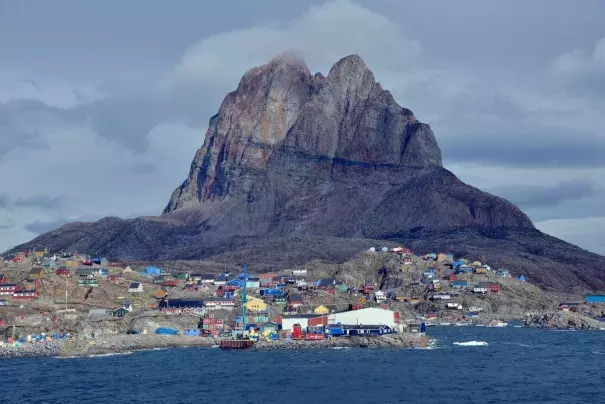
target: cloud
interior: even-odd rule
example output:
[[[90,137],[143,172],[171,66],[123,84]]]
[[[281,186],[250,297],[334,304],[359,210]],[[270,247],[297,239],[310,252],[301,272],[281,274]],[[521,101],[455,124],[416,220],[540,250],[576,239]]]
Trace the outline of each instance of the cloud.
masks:
[[[59,196],[39,195],[28,197],[20,197],[15,200],[13,204],[16,207],[26,207],[37,208],[45,210],[53,210],[64,209],[69,207],[69,203],[68,198],[64,195]]]
[[[69,208],[69,201],[66,195],[55,196],[45,195],[36,195],[25,197],[20,197],[13,199],[8,195],[4,194],[0,194],[0,208],[10,209],[19,208],[33,208],[47,211],[52,210],[60,210]]]
[[[591,217],[593,218],[573,219],[561,219],[549,220],[535,223],[536,227],[540,230],[551,235],[564,240],[598,254],[605,255],[605,238],[602,237],[605,226],[605,217]]]
[[[37,235],[40,234],[55,230],[59,228],[65,224],[73,220],[65,218],[61,219],[47,221],[43,221],[37,220],[33,222],[25,224],[24,229],[31,233],[33,233]]]
[[[589,95],[602,97],[605,87],[605,36],[595,42],[592,52],[588,53],[581,49],[576,49],[565,53],[557,57],[553,64],[553,71],[555,78],[561,80],[567,91],[571,91],[572,95]]]
[[[506,186],[489,189],[487,191],[496,195],[504,197],[522,208],[533,208],[551,206],[555,206],[563,201],[579,199],[595,196],[597,193],[594,186],[591,182],[580,179],[565,181],[552,186],[531,186],[527,185],[511,186]]]

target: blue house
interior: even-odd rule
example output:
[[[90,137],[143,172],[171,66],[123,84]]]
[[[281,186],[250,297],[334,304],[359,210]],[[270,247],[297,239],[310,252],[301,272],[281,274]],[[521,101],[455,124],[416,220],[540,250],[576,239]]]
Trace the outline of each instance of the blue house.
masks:
[[[452,282],[451,284],[452,288],[463,289],[461,288],[466,288],[468,287],[468,283],[467,280],[457,280]]]
[[[148,266],[145,270],[144,274],[145,273],[147,275],[160,275],[161,273],[161,269],[154,266]]]
[[[474,269],[473,267],[465,263],[465,264],[457,266],[456,273],[473,273]]]
[[[260,291],[260,295],[263,296],[279,296],[284,294],[284,291],[276,288],[269,288],[267,289],[261,289]]]
[[[242,288],[244,285],[244,281],[241,279],[233,279],[227,282],[227,286],[234,286],[240,288]]]
[[[586,301],[588,304],[595,303],[605,303],[605,295],[587,295],[586,297]]]
[[[518,278],[518,280],[522,281],[526,281],[526,279],[524,275],[520,275]]]
[[[453,262],[452,267],[452,268],[456,270],[459,267],[468,263],[462,260],[457,260]]]
[[[109,276],[109,270],[107,268],[103,268],[99,270],[99,274],[103,277],[105,277]]]

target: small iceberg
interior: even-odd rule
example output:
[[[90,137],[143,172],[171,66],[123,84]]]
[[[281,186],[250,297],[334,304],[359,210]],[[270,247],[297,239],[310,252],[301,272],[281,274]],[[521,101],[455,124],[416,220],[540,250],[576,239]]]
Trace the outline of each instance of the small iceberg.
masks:
[[[453,345],[462,346],[486,346],[490,345],[486,342],[484,341],[469,341],[465,342],[453,342]]]

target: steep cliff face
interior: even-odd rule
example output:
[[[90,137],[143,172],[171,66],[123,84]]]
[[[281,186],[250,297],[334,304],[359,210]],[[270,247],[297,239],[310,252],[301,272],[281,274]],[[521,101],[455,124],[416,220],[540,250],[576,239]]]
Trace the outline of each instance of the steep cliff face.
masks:
[[[94,223],[72,223],[15,248],[47,247],[54,251],[73,250],[94,252],[116,258],[149,260],[208,259],[232,263],[249,262],[258,270],[277,270],[318,258],[327,261],[342,261],[370,246],[392,241],[409,245],[419,252],[448,251],[509,267],[516,274],[523,273],[539,285],[558,290],[605,289],[605,258],[545,235],[536,230],[528,217],[513,204],[463,183],[442,166],[441,152],[429,126],[418,121],[411,111],[398,105],[390,93],[382,88],[360,57],[353,55],[339,60],[325,77],[319,73],[312,75],[302,60],[291,56],[280,57],[246,72],[235,91],[226,96],[217,114],[211,118],[204,143],[195,155],[188,177],[174,192],[162,215],[128,220],[107,218]]]
[[[413,228],[443,229],[456,227],[483,226],[533,228],[529,219],[512,204],[467,186],[442,167],[441,153],[430,127],[418,121],[411,111],[398,105],[390,93],[383,89],[360,57],[354,54],[338,61],[325,78],[320,74],[312,75],[300,59],[280,58],[246,73],[236,91],[226,97],[217,115],[212,118],[203,147],[198,150],[188,178],[173,194],[163,214],[204,224],[205,229],[220,236],[315,235],[346,237],[381,237]]]

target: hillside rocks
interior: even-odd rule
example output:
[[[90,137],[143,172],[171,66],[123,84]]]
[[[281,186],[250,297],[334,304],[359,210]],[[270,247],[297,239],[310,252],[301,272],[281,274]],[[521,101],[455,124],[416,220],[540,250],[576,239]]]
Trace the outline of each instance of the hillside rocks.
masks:
[[[236,90],[226,96],[217,114],[211,118],[203,145],[196,153],[187,178],[173,193],[161,216],[130,219],[107,218],[94,223],[74,223],[43,235],[15,249],[44,245],[52,250],[93,251],[113,258],[135,260],[215,259],[220,262],[234,263],[233,257],[240,257],[260,271],[301,264],[317,258],[331,262],[344,262],[362,250],[389,241],[411,245],[418,253],[439,250],[488,260],[495,265],[510,268],[513,274],[523,273],[536,283],[554,290],[579,289],[605,289],[605,258],[540,233],[525,214],[508,201],[465,184],[442,166],[441,152],[430,127],[418,121],[411,111],[398,105],[389,91],[384,90],[359,56],[351,55],[339,60],[326,76],[311,73],[302,60],[292,56],[279,57],[265,65],[253,68],[244,75]]]
[[[525,322],[526,325],[532,327],[550,329],[556,329],[601,330],[605,330],[605,323],[577,313],[557,311],[557,312],[544,313],[536,314],[527,318]]]

